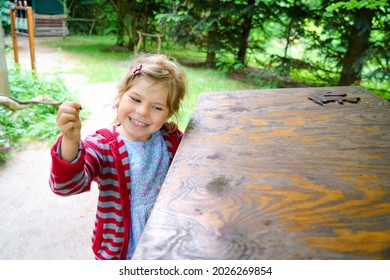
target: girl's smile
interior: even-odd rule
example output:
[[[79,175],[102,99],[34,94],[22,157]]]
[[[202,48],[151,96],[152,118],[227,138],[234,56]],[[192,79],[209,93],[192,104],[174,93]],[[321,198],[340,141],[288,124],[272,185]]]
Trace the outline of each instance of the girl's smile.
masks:
[[[129,118],[130,120],[135,126],[140,128],[144,128],[148,126],[148,124],[141,122],[137,120],[133,119],[130,117]]]

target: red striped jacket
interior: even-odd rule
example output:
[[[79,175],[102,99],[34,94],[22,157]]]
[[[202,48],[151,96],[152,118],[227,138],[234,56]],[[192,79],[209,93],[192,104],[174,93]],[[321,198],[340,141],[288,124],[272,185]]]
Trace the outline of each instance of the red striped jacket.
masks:
[[[49,184],[53,192],[61,196],[67,196],[82,193],[90,190],[92,181],[98,182],[99,194],[95,225],[92,238],[92,248],[96,259],[125,259],[129,238],[129,232],[131,223],[129,193],[127,186],[130,181],[130,168],[128,155],[124,141],[120,139],[114,126],[112,132],[107,129],[101,129],[81,142],[78,158],[71,163],[63,160],[59,157],[60,144],[62,136],[56,141],[51,150],[52,162]],[[175,154],[183,134],[177,129],[170,133],[170,124],[164,124],[161,131],[167,147],[171,162]]]

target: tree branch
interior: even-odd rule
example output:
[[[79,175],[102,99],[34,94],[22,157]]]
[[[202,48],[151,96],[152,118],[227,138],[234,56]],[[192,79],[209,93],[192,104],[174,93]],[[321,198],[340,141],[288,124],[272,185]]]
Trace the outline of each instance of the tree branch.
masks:
[[[49,96],[42,94],[30,100],[26,101],[21,101],[9,96],[0,93],[0,106],[2,106],[10,110],[14,111],[19,110],[38,104],[43,104],[55,106],[59,106],[62,102],[58,102],[49,97]]]

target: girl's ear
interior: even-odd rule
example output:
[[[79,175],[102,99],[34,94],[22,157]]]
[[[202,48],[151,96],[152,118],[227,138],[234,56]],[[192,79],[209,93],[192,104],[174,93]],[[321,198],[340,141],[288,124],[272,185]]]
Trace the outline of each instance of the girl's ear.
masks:
[[[119,105],[117,104],[119,103],[115,103],[112,107],[113,109],[117,109]]]

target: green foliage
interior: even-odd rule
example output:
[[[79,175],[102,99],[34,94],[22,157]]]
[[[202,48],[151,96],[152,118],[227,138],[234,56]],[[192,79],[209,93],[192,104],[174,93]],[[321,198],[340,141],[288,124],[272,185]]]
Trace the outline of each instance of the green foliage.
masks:
[[[29,107],[13,112],[4,107],[0,107],[0,124],[3,128],[6,137],[0,137],[0,146],[4,145],[7,140],[13,148],[21,148],[25,142],[32,140],[37,140],[46,142],[50,144],[53,143],[60,133],[55,120],[57,112],[57,106],[38,104],[33,106]],[[45,94],[55,100],[61,102],[70,99],[75,99],[74,94],[69,91],[61,78],[55,75],[51,75],[39,76],[35,79],[29,71],[23,71],[14,65],[9,68],[9,79],[11,92],[11,96],[19,100],[29,100],[41,94]],[[7,154],[3,152],[0,156],[0,161],[5,161]]]
[[[96,34],[108,27],[107,21],[102,21],[100,17],[102,13],[102,6],[95,0],[82,0],[78,1],[67,1],[67,9],[69,21],[68,24],[69,32],[74,35],[75,34],[89,34],[92,28],[93,20],[97,19],[98,20],[93,27],[94,27],[92,31]]]
[[[6,33],[10,32],[10,24],[9,8],[12,4],[11,2],[3,1],[1,1],[0,4],[0,13],[1,23],[5,32]]]
[[[70,22],[69,27],[71,34],[87,34],[91,33],[97,35],[112,35],[116,37],[116,45],[129,48],[132,51],[138,40],[137,30],[148,33],[157,33],[159,28],[154,18],[159,13],[165,13],[171,6],[171,1],[139,1],[117,0],[113,1],[101,0],[84,0],[82,1],[70,1],[68,5]]]
[[[389,85],[388,72],[390,60],[389,49],[390,40],[388,19],[389,5],[383,0],[379,6],[372,1],[366,1],[367,6],[349,10],[340,8],[332,12],[324,11],[325,8],[340,2],[332,0],[322,1],[290,1],[276,2],[272,4],[273,12],[269,25],[273,22],[272,26],[279,25],[278,29],[272,28],[271,40],[265,45],[273,44],[273,49],[268,48],[267,53],[262,56],[260,65],[269,64],[275,70],[312,86],[328,86],[358,84],[365,86],[382,96],[382,89],[387,90]],[[363,2],[349,1],[348,4],[363,4]]]
[[[164,33],[166,48],[178,45],[185,49],[194,47],[201,51],[208,66],[217,68],[228,74],[242,65],[263,68],[262,77],[290,76],[309,85],[323,85],[327,86],[357,84],[375,86],[374,91],[388,90],[390,33],[389,28],[389,1],[381,0],[351,1],[321,0],[299,1],[293,0],[273,1],[243,0],[145,1],[134,0],[130,1],[82,0],[72,2],[70,17],[89,17],[98,19],[94,30],[101,34],[110,34],[116,36],[116,45],[124,45],[128,38],[127,45],[131,48],[137,41],[138,37],[134,30],[140,30],[150,33]]]
[[[339,1],[341,2],[334,3],[327,7],[327,11],[330,12],[337,10],[339,8],[344,8],[348,10],[359,9],[363,8],[374,9],[378,7],[385,6],[387,1],[385,0],[365,0],[361,1],[357,0],[350,0],[349,2]]]

